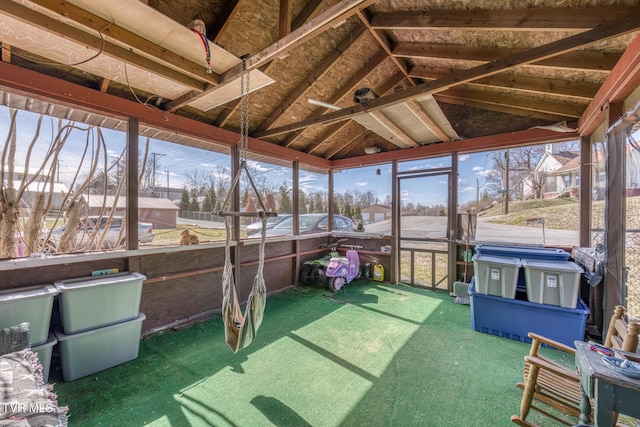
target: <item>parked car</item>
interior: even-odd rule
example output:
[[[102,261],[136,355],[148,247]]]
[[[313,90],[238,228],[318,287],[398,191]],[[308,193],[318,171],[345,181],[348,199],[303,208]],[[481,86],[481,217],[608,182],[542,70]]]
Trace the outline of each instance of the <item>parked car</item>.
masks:
[[[328,231],[328,213],[299,214],[299,226],[301,235]],[[266,237],[285,236],[293,234],[293,215],[278,224],[266,232]],[[339,215],[334,215],[333,231],[354,231],[356,227],[353,221],[346,217]],[[258,233],[249,237],[255,238],[260,236]]]
[[[291,214],[279,214],[275,217],[271,217],[267,218],[266,226],[266,230],[270,230],[276,225],[288,218],[291,217]],[[246,235],[249,236],[256,234],[260,234],[262,227],[262,221],[258,221],[248,225],[245,230]]]
[[[126,229],[121,231],[122,226],[125,222],[124,218],[120,216],[113,216],[109,222],[109,217],[90,216],[81,220],[81,223],[77,231],[74,250],[93,249],[98,249],[99,242],[102,240],[101,248],[108,249],[123,248],[126,244]],[[63,235],[68,226],[62,225],[50,231],[42,232],[42,238],[46,243],[43,248],[43,252],[55,251],[59,246]],[[151,223],[138,222],[138,243],[149,243],[153,241],[154,237],[153,227]]]

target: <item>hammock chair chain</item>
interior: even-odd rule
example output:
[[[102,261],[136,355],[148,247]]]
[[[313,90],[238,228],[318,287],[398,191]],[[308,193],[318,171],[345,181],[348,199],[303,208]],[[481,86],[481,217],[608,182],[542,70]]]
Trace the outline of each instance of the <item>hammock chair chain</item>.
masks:
[[[249,113],[249,99],[250,79],[249,74],[246,69],[246,57],[243,57],[241,70],[240,81],[240,139],[239,146],[241,162],[246,162],[248,146],[248,135]]]

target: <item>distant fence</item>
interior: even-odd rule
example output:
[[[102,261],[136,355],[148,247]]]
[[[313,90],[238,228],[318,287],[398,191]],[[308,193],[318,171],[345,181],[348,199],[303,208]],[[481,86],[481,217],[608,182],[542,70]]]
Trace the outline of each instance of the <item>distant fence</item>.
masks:
[[[186,219],[203,221],[224,222],[224,219],[209,212],[189,211],[184,211],[178,214],[181,219]]]

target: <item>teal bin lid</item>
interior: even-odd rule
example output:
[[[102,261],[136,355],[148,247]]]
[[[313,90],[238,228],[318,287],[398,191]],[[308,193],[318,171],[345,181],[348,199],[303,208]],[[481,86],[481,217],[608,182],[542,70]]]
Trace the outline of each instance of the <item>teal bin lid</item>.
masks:
[[[524,268],[527,268],[539,270],[543,270],[549,272],[578,273],[583,273],[583,269],[577,264],[573,262],[569,261],[554,261],[532,260],[522,260],[522,264]]]
[[[49,284],[49,285],[20,288],[7,290],[0,292],[0,303],[8,303],[14,301],[38,297],[53,297],[58,293],[55,287]]]
[[[56,281],[54,283],[55,288],[61,293],[82,288],[97,286],[106,286],[119,284],[132,281],[144,281],[147,277],[137,272],[124,272],[122,273],[99,276],[83,277],[72,279]]]

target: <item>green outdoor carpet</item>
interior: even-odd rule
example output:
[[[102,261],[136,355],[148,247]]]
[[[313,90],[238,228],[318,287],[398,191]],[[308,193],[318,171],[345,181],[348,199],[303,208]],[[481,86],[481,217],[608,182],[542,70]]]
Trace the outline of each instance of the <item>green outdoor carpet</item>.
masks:
[[[528,351],[528,344],[476,332],[471,327],[469,306],[457,304],[445,293],[366,281],[356,281],[335,294],[316,287],[295,288],[268,299],[264,321],[255,340],[249,347],[234,354],[225,344],[222,321],[217,318],[184,329],[150,337],[142,341],[138,359],[69,383],[58,381],[55,386],[60,405],[69,405],[69,421],[71,426],[368,426],[513,426],[509,417],[518,411],[521,393],[514,384],[522,378],[523,357]],[[562,355],[557,351],[543,349],[547,354]]]

